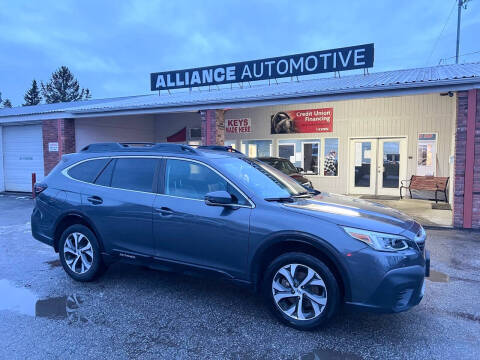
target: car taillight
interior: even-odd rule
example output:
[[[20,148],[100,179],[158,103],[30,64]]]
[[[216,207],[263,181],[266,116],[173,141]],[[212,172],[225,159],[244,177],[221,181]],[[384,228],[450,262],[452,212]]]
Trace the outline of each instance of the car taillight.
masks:
[[[35,196],[37,196],[42,192],[48,187],[47,184],[43,183],[36,183],[35,182],[34,187]]]

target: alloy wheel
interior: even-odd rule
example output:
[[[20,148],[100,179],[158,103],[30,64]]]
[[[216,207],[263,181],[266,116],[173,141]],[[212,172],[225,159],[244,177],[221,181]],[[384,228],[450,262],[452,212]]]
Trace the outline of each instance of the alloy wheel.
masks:
[[[79,274],[83,274],[88,271],[91,267],[93,262],[93,251],[92,246],[88,238],[83,234],[79,232],[73,232],[67,236],[64,246],[64,255],[65,261],[68,267],[75,273]]]
[[[311,320],[317,318],[325,309],[327,302],[327,291],[326,286],[321,276],[309,266],[301,264],[288,264],[279,269],[274,276],[272,282],[272,291],[274,300],[278,308],[285,314],[291,318],[298,320]]]

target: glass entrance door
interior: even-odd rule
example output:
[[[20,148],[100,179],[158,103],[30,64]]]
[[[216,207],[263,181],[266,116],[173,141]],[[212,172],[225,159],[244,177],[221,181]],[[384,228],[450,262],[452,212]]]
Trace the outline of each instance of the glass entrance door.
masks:
[[[406,176],[406,138],[372,138],[370,139],[352,139],[350,145],[350,193],[355,194],[382,195],[389,195],[398,196],[400,183]]]
[[[377,179],[377,195],[390,195],[399,196],[399,189],[401,180],[405,180],[406,172],[406,139],[378,139],[378,156]]]
[[[357,139],[351,140],[350,149],[350,193],[355,194],[375,194],[376,188],[376,153],[377,139]]]

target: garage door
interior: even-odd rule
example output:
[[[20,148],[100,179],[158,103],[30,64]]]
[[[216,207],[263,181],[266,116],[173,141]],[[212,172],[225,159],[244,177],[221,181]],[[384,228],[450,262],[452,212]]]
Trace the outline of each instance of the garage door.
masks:
[[[4,126],[3,129],[4,178],[6,191],[24,191],[31,192],[31,174],[35,172],[37,175],[37,181],[43,180],[44,174],[43,151],[42,129],[42,125],[26,125],[22,126]]]

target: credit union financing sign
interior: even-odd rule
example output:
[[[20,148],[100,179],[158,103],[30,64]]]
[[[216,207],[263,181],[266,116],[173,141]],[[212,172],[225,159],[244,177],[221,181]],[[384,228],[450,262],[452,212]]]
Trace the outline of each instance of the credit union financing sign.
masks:
[[[158,90],[195,87],[261,80],[314,74],[373,67],[374,57],[374,43],[361,45],[279,57],[198,68],[154,73],[150,74],[152,91]]]
[[[280,111],[271,116],[271,134],[305,133],[316,133],[333,132],[333,108],[319,108],[317,109],[296,110],[290,111]]]

